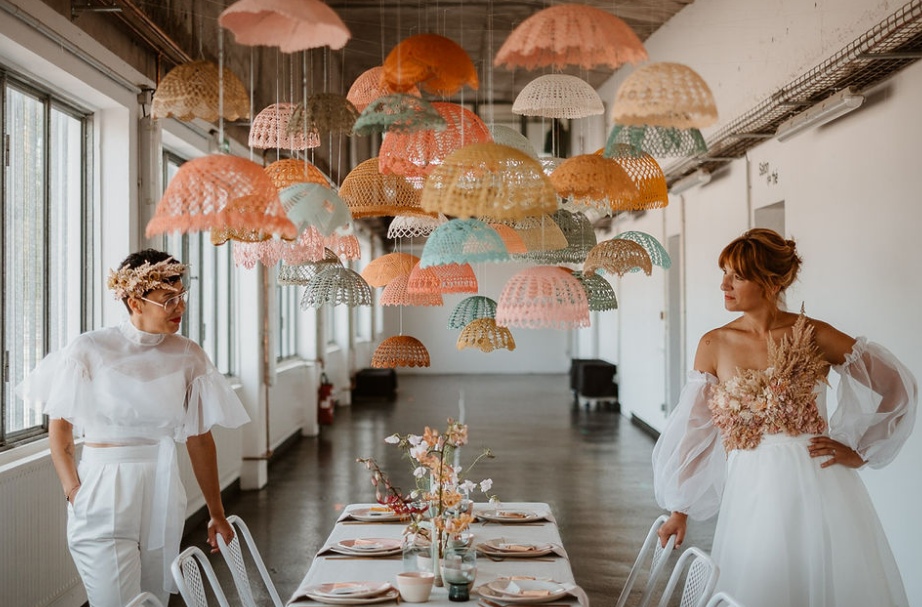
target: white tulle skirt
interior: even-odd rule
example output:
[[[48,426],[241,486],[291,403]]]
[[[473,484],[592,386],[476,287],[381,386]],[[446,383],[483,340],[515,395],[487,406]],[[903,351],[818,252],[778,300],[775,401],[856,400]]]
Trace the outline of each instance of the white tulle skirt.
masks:
[[[908,602],[898,569],[871,500],[856,471],[842,466],[819,467],[825,458],[811,458],[807,449],[811,436],[768,435],[757,449],[731,451],[728,463],[728,477],[722,500],[712,552],[720,571],[717,589],[727,592],[747,607],[831,607],[906,606]]]

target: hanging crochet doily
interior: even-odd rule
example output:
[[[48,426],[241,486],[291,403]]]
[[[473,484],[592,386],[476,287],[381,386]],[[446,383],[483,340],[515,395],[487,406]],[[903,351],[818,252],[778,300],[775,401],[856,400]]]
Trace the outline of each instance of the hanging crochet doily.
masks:
[[[434,102],[433,106],[446,122],[446,129],[442,131],[420,131],[408,134],[386,133],[379,151],[379,170],[385,174],[393,173],[410,177],[425,177],[451,153],[467,145],[490,142],[492,138],[486,125],[476,114],[457,104],[444,102]]]
[[[639,38],[623,20],[604,10],[582,4],[562,4],[549,7],[534,14],[516,27],[497,52],[494,64],[510,68],[523,67],[530,70],[540,67],[554,66],[560,68],[568,66],[579,66],[587,70],[597,66],[605,66],[615,69],[627,62],[635,64],[648,60],[647,54]]]
[[[317,131],[302,132],[287,134],[287,127],[294,109],[294,104],[285,102],[271,105],[265,108],[256,115],[250,128],[248,142],[248,146],[259,149],[277,149],[300,150],[318,147],[321,143]]]
[[[373,260],[362,270],[361,275],[371,287],[382,287],[386,285],[396,277],[403,274],[409,274],[414,267],[419,262],[419,258],[410,254],[396,252],[381,256]]]
[[[440,131],[445,129],[447,125],[446,121],[436,110],[431,103],[415,96],[399,93],[395,93],[381,97],[369,104],[356,121],[353,130],[353,134],[362,136],[385,132],[408,133],[424,130]]]
[[[265,167],[265,171],[277,189],[281,190],[299,183],[313,183],[329,187],[330,183],[319,169],[307,161],[298,159],[283,159],[274,162]]]
[[[534,147],[527,137],[517,130],[507,126],[495,124],[489,127],[494,143],[516,149],[524,153],[533,158],[537,159],[538,155]]]
[[[439,217],[433,217],[409,215],[396,215],[388,228],[387,237],[390,239],[427,236],[438,227],[449,220],[443,215],[439,214]]]
[[[153,119],[174,118],[184,121],[200,118],[208,122],[216,122],[219,117],[219,97],[221,89],[218,66],[207,60],[199,60],[179,65],[165,75],[153,95],[151,111]],[[223,119],[232,121],[249,117],[250,109],[248,92],[238,77],[225,67],[223,71]]]
[[[524,258],[543,264],[566,263],[583,263],[588,253],[597,243],[596,235],[589,219],[582,213],[578,212],[574,213],[560,208],[550,217],[558,225],[568,243],[565,248],[554,250],[538,250],[527,253]]]
[[[424,212],[420,204],[421,191],[413,186],[404,176],[393,174],[382,174],[379,170],[379,158],[371,158],[357,165],[343,180],[339,193],[347,205],[354,218],[377,216],[414,215],[432,215]]]
[[[335,134],[340,133],[351,134],[359,114],[354,105],[344,96],[332,93],[316,93],[309,96],[306,102],[299,103],[294,109],[288,125],[288,133],[314,130],[322,134],[330,133]]]
[[[354,81],[349,90],[346,97],[356,108],[360,112],[364,111],[368,105],[380,97],[393,93],[394,92],[382,84],[382,78],[383,68],[379,65],[364,72]],[[405,93],[413,96],[420,97],[419,89],[414,86],[409,91],[405,91]]]
[[[668,188],[662,168],[653,157],[642,151],[624,144],[614,145],[613,154],[609,157],[619,164],[632,180],[638,191],[638,196],[613,199],[609,199],[606,208],[599,208],[599,210],[610,214],[619,211],[644,210],[664,207],[668,205]],[[595,153],[600,154],[602,149]]]
[[[493,318],[481,318],[472,321],[464,327],[459,336],[456,345],[458,350],[470,348],[475,348],[485,353],[500,349],[515,350],[516,345],[509,328],[498,326]]]
[[[419,84],[426,90],[437,95],[450,96],[460,91],[463,86],[467,85],[476,90],[478,86],[477,71],[467,54],[461,46],[446,37],[434,34],[420,34],[405,39],[392,49],[383,63],[382,84],[394,91],[403,92],[410,90],[414,85]]]
[[[666,269],[671,268],[671,259],[663,245],[654,237],[647,233],[639,231],[627,231],[615,236],[615,238],[629,240],[633,241],[641,245],[649,255],[653,265]],[[630,271],[633,272],[640,271],[639,268],[635,268]]]
[[[430,174],[423,187],[421,202],[422,209],[462,218],[477,217],[487,217],[491,219],[516,219],[545,212],[553,212],[557,207],[557,199],[551,182],[543,173],[541,166],[536,160],[515,149],[493,143],[484,143],[466,146],[452,153]]]
[[[621,239],[611,239],[601,242],[592,249],[587,256],[583,269],[584,273],[591,274],[600,269],[622,276],[633,268],[640,268],[648,277],[652,272],[652,265],[650,256],[642,246],[634,241]]]
[[[306,286],[313,277],[318,273],[332,266],[341,266],[341,262],[337,256],[331,251],[325,249],[324,256],[321,260],[314,262],[309,262],[295,265],[291,265],[283,263],[278,270],[277,281],[279,285],[288,286]]]
[[[279,198],[289,219],[302,229],[308,226],[314,226],[323,236],[330,236],[336,229],[351,223],[351,216],[345,202],[330,188],[314,183],[298,183],[279,191]]]
[[[448,326],[449,329],[462,329],[476,319],[487,318],[491,319],[495,317],[497,304],[493,299],[483,296],[472,296],[465,299],[458,303],[452,311],[449,317]]]
[[[418,291],[412,292],[407,289],[410,274],[401,274],[392,279],[384,288],[379,300],[379,305],[384,306],[443,306],[443,299],[441,293],[430,291]]]
[[[512,110],[515,114],[553,118],[577,119],[604,113],[604,107],[601,99],[595,89],[587,82],[577,77],[564,74],[549,74],[538,77],[527,84],[515,99]]]
[[[565,236],[558,225],[549,215],[544,214],[540,216],[530,217],[514,222],[511,226],[523,241],[527,252],[558,250],[566,248],[568,244]]]
[[[478,289],[478,282],[472,267],[466,263],[464,264],[457,264],[437,265],[426,268],[433,271],[438,281],[438,288],[441,293],[477,293]]]
[[[616,153],[629,154],[633,149],[636,156],[645,153],[658,158],[673,157],[686,157],[695,156],[707,152],[706,142],[698,129],[682,129],[644,125],[638,126],[624,126],[615,124],[606,143],[605,157],[613,157]],[[626,145],[628,151],[617,152],[618,145]]]
[[[400,335],[388,338],[382,341],[373,354],[371,364],[372,368],[421,367],[430,367],[429,353],[423,344],[417,339],[410,336]]]
[[[661,62],[642,66],[630,74],[619,87],[612,108],[612,117],[615,123],[622,125],[644,125],[683,129],[695,128],[700,129],[713,125],[718,118],[715,100],[705,81],[691,68],[677,63]]]
[[[527,328],[546,328],[567,329],[589,326],[589,311],[586,293],[580,282],[565,271],[553,266],[538,266],[523,270],[512,276],[505,285],[498,301],[496,316],[496,324],[500,326],[517,326]]]
[[[581,271],[573,271],[572,276],[578,280],[582,285],[586,292],[589,304],[589,311],[607,311],[617,309],[618,305],[616,295],[612,286],[605,278],[597,274],[585,274]]]
[[[498,223],[491,223],[490,225],[500,236],[507,250],[510,255],[518,255],[526,253],[528,250],[523,238],[516,230],[509,226]]]
[[[306,287],[301,300],[301,309],[317,308],[325,304],[336,305],[346,305],[347,307],[370,306],[372,301],[372,293],[371,288],[362,278],[359,274],[345,267],[334,265],[318,273],[311,279]]]
[[[508,261],[509,257],[501,238],[496,232],[486,224],[476,219],[453,219],[436,229],[428,238],[421,255],[420,266],[424,268],[429,266],[456,263],[499,262]]]
[[[552,173],[550,178],[559,196],[574,204],[598,208],[604,211],[611,206],[610,200],[638,198],[639,192],[629,176],[619,164],[613,160],[593,154],[584,154],[567,159]]]
[[[341,49],[351,37],[350,32],[335,11],[319,0],[239,0],[222,12],[219,18],[220,25],[234,33],[236,43],[243,45],[277,47],[284,53],[292,53],[313,48],[328,46],[335,50]]]

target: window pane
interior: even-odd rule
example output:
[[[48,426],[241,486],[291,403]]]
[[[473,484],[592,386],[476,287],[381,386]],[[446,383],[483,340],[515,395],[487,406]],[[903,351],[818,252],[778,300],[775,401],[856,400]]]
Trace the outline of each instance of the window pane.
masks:
[[[216,283],[216,323],[217,353],[213,361],[215,365],[221,373],[228,374],[232,373],[231,362],[231,337],[234,329],[232,325],[230,312],[233,304],[230,300],[232,294],[230,282],[232,275],[231,265],[232,263],[230,246],[225,245],[216,249],[217,278]]]
[[[4,349],[9,353],[10,381],[5,384],[4,403],[6,407],[5,434],[13,433],[42,423],[41,416],[26,407],[12,390],[45,354],[46,329],[44,321],[45,305],[44,295],[45,263],[44,247],[45,227],[45,180],[44,167],[45,141],[44,104],[38,99],[8,86],[5,91],[5,116],[10,138],[9,165],[6,169],[5,231],[4,308]]]
[[[202,287],[202,276],[207,273],[207,269],[203,266],[202,243],[202,231],[185,235],[188,241],[188,252],[184,263],[189,264],[188,282],[187,289],[191,292],[184,321],[186,325],[188,338],[202,345],[203,330],[202,317],[205,302],[205,297]]]
[[[202,306],[201,304],[202,334],[201,345],[212,361],[216,360],[217,348],[217,335],[219,331],[216,320],[217,310],[216,302],[217,298],[216,284],[217,272],[217,247],[211,244],[210,240],[202,244],[202,258],[201,262],[202,268],[200,274]],[[221,247],[221,249],[227,248],[228,244]],[[202,233],[198,233],[201,241]]]

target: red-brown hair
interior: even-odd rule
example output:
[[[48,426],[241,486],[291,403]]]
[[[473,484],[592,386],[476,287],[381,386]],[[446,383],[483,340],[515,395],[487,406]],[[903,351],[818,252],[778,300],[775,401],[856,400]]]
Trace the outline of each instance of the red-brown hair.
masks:
[[[761,286],[767,298],[775,293],[776,286],[778,298],[795,281],[802,261],[796,250],[796,243],[792,240],[786,240],[772,229],[756,228],[748,231],[728,244],[719,255],[718,264],[722,269],[732,270],[746,280],[754,281]]]

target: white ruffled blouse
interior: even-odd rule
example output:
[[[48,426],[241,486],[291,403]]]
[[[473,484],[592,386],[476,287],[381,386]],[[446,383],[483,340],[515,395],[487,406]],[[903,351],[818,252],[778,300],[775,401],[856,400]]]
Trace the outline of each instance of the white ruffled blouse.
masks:
[[[126,445],[159,444],[154,505],[148,544],[149,550],[164,547],[164,580],[166,589],[173,588],[169,565],[178,553],[182,524],[185,519],[186,498],[179,474],[174,442],[185,442],[188,437],[202,434],[217,425],[235,429],[251,419],[227,380],[212,364],[205,353],[196,343],[179,335],[153,334],[139,330],[128,320],[119,326],[81,334],[66,347],[45,357],[16,389],[19,396],[49,416],[69,421],[87,442]]]
[[[917,408],[918,386],[913,374],[886,348],[861,337],[856,342],[843,364],[831,367],[841,376],[837,391],[838,407],[829,421],[829,436],[857,451],[873,469],[883,467],[894,459],[912,431]],[[726,475],[727,461],[719,429],[713,424],[708,404],[719,379],[710,373],[690,371],[686,385],[653,450],[654,491],[657,502],[665,510],[683,512],[700,521],[714,516],[719,509]],[[825,384],[818,383],[817,409],[826,418]]]

